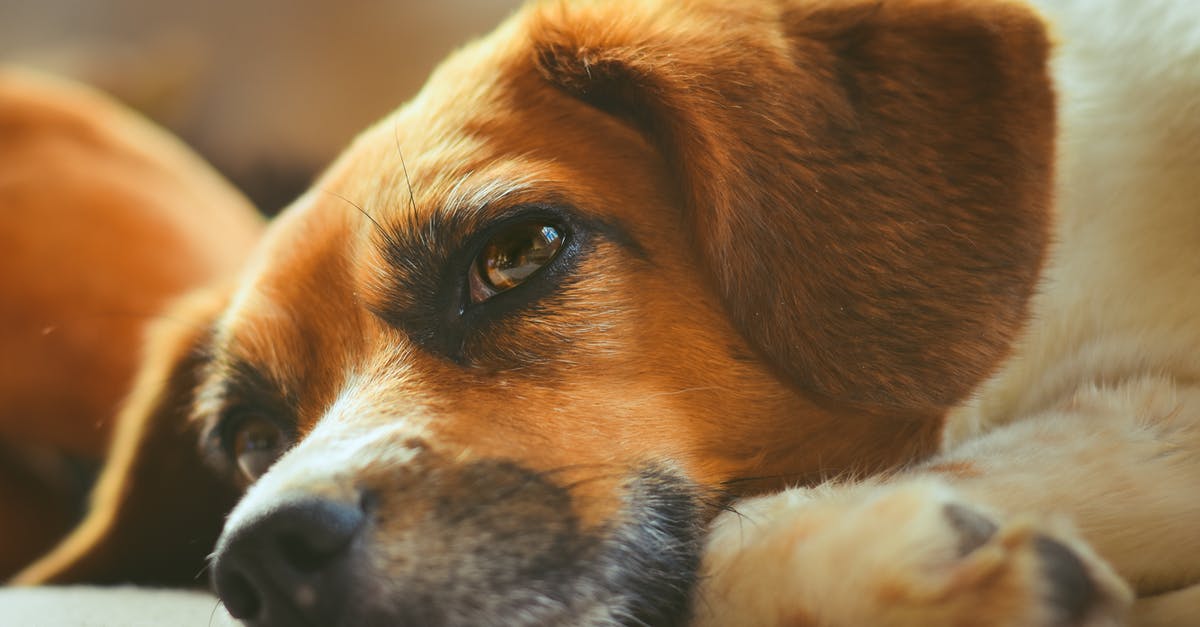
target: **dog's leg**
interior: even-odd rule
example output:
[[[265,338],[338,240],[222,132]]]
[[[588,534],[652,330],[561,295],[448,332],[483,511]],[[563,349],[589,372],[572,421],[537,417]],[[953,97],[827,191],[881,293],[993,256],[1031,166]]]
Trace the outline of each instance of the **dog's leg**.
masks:
[[[1052,411],[1032,417],[949,452],[908,473],[861,484],[829,485],[746,501],[717,520],[706,558],[706,581],[696,609],[700,624],[941,625],[1123,625],[1131,591],[1140,596],[1162,595],[1200,582],[1200,504],[1194,496],[1200,469],[1200,391],[1153,378],[1107,388],[1084,389]],[[1195,593],[1135,605],[1133,620],[1168,626],[1172,615],[1200,616]]]
[[[723,515],[708,542],[703,582],[696,606],[696,625],[746,625],[919,627],[1009,627],[1122,626],[1131,594],[1112,570],[1067,528],[1031,518],[1006,519],[970,501],[943,480],[915,479],[871,486],[830,486],[757,499],[738,506],[739,515]]]

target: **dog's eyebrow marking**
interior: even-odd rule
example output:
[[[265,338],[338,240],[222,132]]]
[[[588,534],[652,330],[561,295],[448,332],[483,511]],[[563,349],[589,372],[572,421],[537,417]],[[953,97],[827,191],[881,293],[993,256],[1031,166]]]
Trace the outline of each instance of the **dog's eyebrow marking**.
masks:
[[[540,182],[530,178],[515,180],[493,179],[477,186],[466,186],[472,177],[468,175],[460,178],[446,196],[445,206],[455,208],[481,208],[499,205],[509,197],[532,190]],[[563,194],[547,190],[543,197],[548,196],[558,197]]]
[[[239,407],[272,414],[276,418],[290,422],[294,421],[294,410],[298,402],[294,392],[281,382],[274,380],[267,374],[267,370],[243,359],[215,357],[205,368],[207,372],[199,386],[192,416],[193,420],[213,422],[231,407]]]
[[[228,362],[224,366],[226,384],[234,391],[242,395],[254,397],[246,400],[255,400],[262,397],[266,397],[273,401],[278,401],[293,407],[298,400],[283,382],[277,381],[267,374],[268,370],[243,359],[235,359]]]

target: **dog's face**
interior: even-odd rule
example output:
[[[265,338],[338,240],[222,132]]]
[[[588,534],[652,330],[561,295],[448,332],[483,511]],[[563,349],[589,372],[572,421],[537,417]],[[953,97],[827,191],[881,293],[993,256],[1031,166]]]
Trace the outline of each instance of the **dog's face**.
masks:
[[[704,523],[735,496],[902,463],[935,447],[941,417],[1001,360],[1020,325],[1044,249],[1054,117],[1041,26],[1018,7],[965,2],[859,3],[727,7],[622,2],[529,10],[446,63],[415,100],[358,139],[315,187],[274,223],[242,281],[196,342],[203,359],[189,397],[205,456],[229,481],[250,487],[228,520],[215,554],[213,581],[230,611],[254,624],[673,624],[685,621]]]
[[[218,322],[196,416],[205,422],[214,456],[244,480],[258,480],[229,525],[216,580],[232,610],[242,611],[237,581],[262,557],[251,548],[244,563],[234,556],[240,532],[283,501],[318,498],[365,509],[368,519],[354,544],[349,585],[364,594],[364,616],[404,616],[416,624],[478,624],[479,616],[528,616],[531,624],[563,623],[567,617],[619,609],[644,620],[681,609],[695,562],[700,525],[731,495],[847,470],[874,469],[913,454],[929,441],[928,425],[908,416],[871,416],[819,405],[777,378],[729,320],[691,243],[685,208],[663,157],[638,131],[558,90],[532,69],[485,72],[450,66],[417,101],[363,136],[315,188],[275,224],[253,269]]]

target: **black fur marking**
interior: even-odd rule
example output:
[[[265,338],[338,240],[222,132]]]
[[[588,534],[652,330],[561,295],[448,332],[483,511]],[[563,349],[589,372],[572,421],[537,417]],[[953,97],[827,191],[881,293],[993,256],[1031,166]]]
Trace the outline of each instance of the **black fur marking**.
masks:
[[[419,625],[423,627],[625,626],[677,627],[687,624],[699,565],[704,513],[696,488],[670,471],[651,468],[634,475],[625,485],[624,506],[610,526],[586,531],[579,528],[569,491],[549,480],[548,473],[535,473],[510,462],[490,460],[455,468],[438,464],[426,470],[413,469],[412,475],[377,493],[382,501],[354,558],[361,566],[352,570],[357,599],[348,599],[339,624],[345,627]]]
[[[383,298],[367,305],[372,314],[405,333],[419,347],[466,367],[490,360],[489,342],[480,340],[488,328],[521,315],[536,314],[540,307],[552,306],[551,298],[581,279],[575,271],[584,257],[593,250],[598,238],[618,244],[639,258],[645,258],[644,250],[619,225],[585,216],[564,204],[525,204],[498,212],[489,219],[486,208],[475,213],[435,213],[424,223],[415,222],[385,227],[389,235],[378,242],[387,265],[379,282]],[[543,221],[561,231],[565,240],[555,258],[521,284],[480,303],[470,303],[467,282],[468,271],[489,240],[506,227],[528,221]]]

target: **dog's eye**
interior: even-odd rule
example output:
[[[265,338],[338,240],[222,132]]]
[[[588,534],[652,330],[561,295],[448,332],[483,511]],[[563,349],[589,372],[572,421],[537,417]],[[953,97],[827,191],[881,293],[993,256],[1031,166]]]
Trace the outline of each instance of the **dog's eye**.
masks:
[[[543,222],[529,222],[519,224],[501,232],[490,240],[472,265],[469,275],[470,298],[473,303],[478,303],[519,285],[540,269],[550,263],[562,248],[565,239],[562,232],[554,226]]]
[[[262,417],[252,416],[243,420],[237,428],[232,445],[232,452],[239,468],[249,480],[254,480],[263,475],[281,454],[284,446],[285,438],[280,428],[270,421]]]

